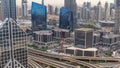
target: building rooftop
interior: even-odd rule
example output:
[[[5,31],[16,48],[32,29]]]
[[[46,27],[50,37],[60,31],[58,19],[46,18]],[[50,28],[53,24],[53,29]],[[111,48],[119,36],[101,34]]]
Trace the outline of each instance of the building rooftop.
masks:
[[[34,33],[41,35],[51,35],[52,33],[52,31],[48,30],[44,30],[40,31],[35,31]]]
[[[87,51],[97,51],[99,49],[95,48],[89,48],[85,49],[76,47],[70,47],[66,49],[78,50]]]
[[[109,35],[105,35],[102,37],[107,38],[111,38],[120,37],[120,35],[110,34]]]
[[[78,29],[74,29],[76,30],[88,32],[86,31],[93,31],[93,29],[89,28],[80,28]]]
[[[69,32],[69,30],[68,29],[64,29],[56,28],[52,30],[57,31],[61,32],[61,31],[65,32]]]

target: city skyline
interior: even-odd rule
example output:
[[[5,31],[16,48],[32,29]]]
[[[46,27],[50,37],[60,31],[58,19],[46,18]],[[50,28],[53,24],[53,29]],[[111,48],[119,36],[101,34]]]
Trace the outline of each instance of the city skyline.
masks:
[[[45,1],[45,5],[49,4],[57,6],[61,6],[59,7],[64,6],[64,0],[43,0]],[[82,2],[91,2],[92,5],[98,5],[96,4],[100,1],[98,0],[94,0],[94,2],[91,1],[93,0],[83,0],[79,1],[81,0],[76,0],[77,5],[80,6],[84,3]],[[41,3],[43,1],[41,0],[29,0],[28,2],[28,6],[31,7],[31,3],[32,1],[35,2]],[[114,0],[100,0],[103,6],[105,3],[105,2],[112,3],[114,3]],[[18,5],[20,6],[21,4],[20,5],[21,1],[22,0],[16,0],[18,1],[17,4]],[[59,2],[58,3],[58,1],[59,1]]]

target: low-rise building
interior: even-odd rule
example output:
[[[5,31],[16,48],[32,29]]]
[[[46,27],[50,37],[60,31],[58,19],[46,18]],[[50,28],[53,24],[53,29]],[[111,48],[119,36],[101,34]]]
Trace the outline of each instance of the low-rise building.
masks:
[[[35,31],[33,35],[34,37],[34,43],[41,45],[48,45],[52,44],[53,38],[52,33],[53,35],[52,31],[47,30],[43,30],[41,31]]]

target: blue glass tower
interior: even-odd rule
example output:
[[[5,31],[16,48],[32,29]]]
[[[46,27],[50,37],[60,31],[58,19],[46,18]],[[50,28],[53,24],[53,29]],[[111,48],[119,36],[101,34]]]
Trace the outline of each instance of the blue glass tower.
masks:
[[[47,13],[46,6],[44,6],[44,5],[33,2],[32,3],[32,8],[31,12],[32,22],[32,30],[34,31],[45,30],[47,27],[46,20],[47,22]]]
[[[72,11],[69,10],[63,7],[60,9],[60,19],[59,28],[66,29],[70,29],[68,30],[73,31],[73,25],[74,27],[73,22],[73,15]]]

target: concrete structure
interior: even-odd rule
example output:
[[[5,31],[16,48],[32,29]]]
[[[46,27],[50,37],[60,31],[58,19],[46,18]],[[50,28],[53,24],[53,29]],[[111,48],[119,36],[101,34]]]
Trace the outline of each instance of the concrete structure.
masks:
[[[69,30],[56,28],[52,30],[53,32],[53,37],[56,39],[60,39],[60,37],[63,38],[69,38],[70,37],[70,33]]]
[[[75,45],[76,47],[85,48],[94,47],[92,46],[93,44],[93,30],[89,28],[79,28],[81,29],[76,29],[75,32]]]
[[[15,20],[16,20],[16,0],[1,0],[2,8],[2,18],[3,22],[6,18],[11,18]]]
[[[27,68],[27,64],[28,66],[27,61],[27,36],[25,32],[21,29],[13,19],[9,18],[10,19],[6,19],[0,26],[0,68]]]
[[[43,45],[50,45],[52,43],[53,39],[52,33],[53,35],[52,31],[43,30],[41,31],[35,31],[34,34],[34,41],[36,44]]]
[[[85,56],[96,57],[97,55],[97,51],[99,51],[95,48],[89,48],[85,49],[74,47],[70,47],[66,49],[65,48],[65,53],[68,54],[78,56]]]

